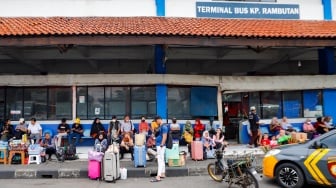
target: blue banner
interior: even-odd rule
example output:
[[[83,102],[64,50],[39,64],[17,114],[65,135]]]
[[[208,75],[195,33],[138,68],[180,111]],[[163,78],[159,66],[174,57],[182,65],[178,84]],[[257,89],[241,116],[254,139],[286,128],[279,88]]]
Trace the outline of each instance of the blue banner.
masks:
[[[269,19],[300,19],[300,10],[298,4],[271,4],[249,3],[233,3],[211,2],[196,2],[196,17],[224,18],[246,18]]]

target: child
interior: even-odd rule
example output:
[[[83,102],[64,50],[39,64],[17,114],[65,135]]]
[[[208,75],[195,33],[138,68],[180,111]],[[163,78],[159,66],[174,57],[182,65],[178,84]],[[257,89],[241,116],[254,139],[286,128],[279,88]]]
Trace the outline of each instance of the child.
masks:
[[[290,142],[288,142],[291,137],[287,135],[286,134],[285,130],[280,130],[278,137],[277,135],[278,144],[283,145],[283,144],[287,144]]]
[[[267,133],[264,133],[261,140],[261,146],[263,150],[264,151],[266,152],[270,150],[271,149],[270,144],[270,142],[269,137]]]
[[[273,148],[277,146],[278,146],[278,141],[276,140],[276,136],[272,136],[272,140],[270,142],[270,147]]]

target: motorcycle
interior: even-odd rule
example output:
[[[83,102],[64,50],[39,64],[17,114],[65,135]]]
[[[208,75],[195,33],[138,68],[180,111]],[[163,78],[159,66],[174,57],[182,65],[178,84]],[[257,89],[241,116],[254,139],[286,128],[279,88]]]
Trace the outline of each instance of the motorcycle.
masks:
[[[225,144],[215,151],[215,155],[216,161],[209,163],[207,167],[208,173],[212,179],[218,182],[222,182],[223,181],[229,184],[229,188],[232,185],[236,185],[243,188],[259,188],[259,180],[262,178],[258,174],[254,167],[252,165],[254,159],[255,161],[255,156],[251,153],[246,153],[242,155],[235,155],[231,158],[226,160],[223,159]]]

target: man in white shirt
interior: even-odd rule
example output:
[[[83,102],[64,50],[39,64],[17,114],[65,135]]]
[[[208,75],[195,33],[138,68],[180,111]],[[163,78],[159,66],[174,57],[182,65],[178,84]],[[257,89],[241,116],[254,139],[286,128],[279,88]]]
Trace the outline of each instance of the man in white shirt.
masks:
[[[30,139],[32,139],[36,142],[33,143],[39,143],[42,136],[42,128],[40,124],[36,122],[36,118],[31,118],[31,120],[28,126],[28,131],[30,134]]]

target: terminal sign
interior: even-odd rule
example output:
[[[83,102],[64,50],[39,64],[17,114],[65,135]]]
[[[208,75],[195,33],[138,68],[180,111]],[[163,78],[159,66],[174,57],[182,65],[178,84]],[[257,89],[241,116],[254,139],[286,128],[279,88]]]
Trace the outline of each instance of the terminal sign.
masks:
[[[223,18],[246,18],[269,19],[300,19],[300,10],[298,4],[271,4],[249,3],[233,3],[211,2],[196,2],[196,17],[200,17]]]

